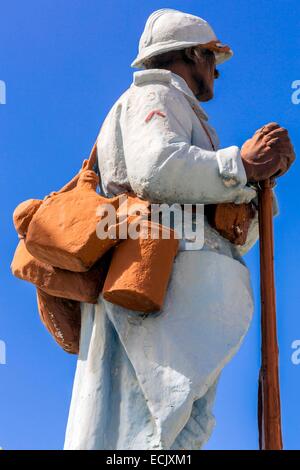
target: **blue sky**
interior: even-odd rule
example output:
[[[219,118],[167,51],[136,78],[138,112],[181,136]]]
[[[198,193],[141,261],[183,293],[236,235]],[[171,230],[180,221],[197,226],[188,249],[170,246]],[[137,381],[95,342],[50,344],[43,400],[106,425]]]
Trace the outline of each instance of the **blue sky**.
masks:
[[[39,321],[33,287],[12,277],[9,267],[17,242],[11,217],[15,205],[28,198],[40,198],[63,185],[79,169],[82,160],[89,152],[104,117],[116,99],[131,84],[132,74],[130,64],[136,55],[138,40],[147,16],[158,8],[171,7],[199,15],[210,21],[220,39],[230,44],[235,52],[234,59],[220,67],[221,77],[217,82],[215,99],[204,106],[220,136],[222,146],[240,145],[261,125],[274,120],[288,128],[296,149],[300,150],[300,105],[291,104],[292,82],[300,79],[300,5],[298,0],[203,0],[199,1],[115,0],[5,0],[0,3],[0,80],[5,81],[7,90],[6,105],[0,105],[0,188],[1,194],[0,339],[6,343],[7,363],[0,366],[0,446],[6,449],[62,449],[76,359],[58,348]],[[277,191],[281,212],[275,223],[275,255],[284,443],[286,449],[300,449],[300,408],[299,401],[300,367],[291,363],[291,343],[300,337],[299,305],[300,239],[298,161],[289,174],[278,181]],[[246,258],[251,271],[256,301],[256,309],[250,331],[239,353],[223,372],[215,408],[217,426],[207,449],[256,449],[258,444],[256,409],[260,346],[259,327],[259,262],[257,245]]]

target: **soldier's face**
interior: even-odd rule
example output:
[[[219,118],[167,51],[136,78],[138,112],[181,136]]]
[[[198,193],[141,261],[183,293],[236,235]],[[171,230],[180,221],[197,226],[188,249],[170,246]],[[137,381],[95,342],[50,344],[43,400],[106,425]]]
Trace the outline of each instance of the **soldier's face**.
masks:
[[[199,101],[208,101],[212,99],[214,94],[214,90],[215,68],[215,56],[213,52],[207,49],[199,48],[195,48],[195,60],[193,68],[193,77],[198,86],[198,91],[196,92],[196,96]]]

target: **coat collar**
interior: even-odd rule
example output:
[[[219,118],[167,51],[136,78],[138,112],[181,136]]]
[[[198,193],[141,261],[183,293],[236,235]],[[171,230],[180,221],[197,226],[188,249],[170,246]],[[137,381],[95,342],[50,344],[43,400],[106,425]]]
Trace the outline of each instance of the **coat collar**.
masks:
[[[197,99],[189,87],[184,79],[178,75],[170,71],[163,69],[149,69],[136,72],[133,75],[133,84],[136,85],[144,84],[148,83],[152,83],[156,81],[170,84],[183,93],[189,102],[192,108],[199,118],[206,120],[208,120],[208,116],[199,104]]]

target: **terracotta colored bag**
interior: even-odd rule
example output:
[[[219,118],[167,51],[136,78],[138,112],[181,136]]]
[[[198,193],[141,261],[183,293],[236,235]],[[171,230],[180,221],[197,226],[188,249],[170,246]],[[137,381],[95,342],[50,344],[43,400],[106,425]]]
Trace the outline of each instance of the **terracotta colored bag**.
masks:
[[[124,197],[124,193],[112,198],[108,198],[101,196],[96,192],[96,188],[99,183],[99,179],[95,172],[91,169],[96,159],[97,152],[95,144],[90,157],[80,174],[76,185],[73,189],[57,193],[53,193],[41,204],[33,215],[26,234],[26,246],[28,250],[34,257],[43,262],[59,268],[77,272],[83,272],[89,270],[108,250],[119,242],[118,238],[103,237],[99,238],[96,232],[97,225],[107,214],[106,209],[101,215],[99,209],[109,206],[117,211]],[[111,220],[111,227],[116,226],[117,220]],[[131,203],[139,200],[135,197],[131,197]]]
[[[109,261],[109,254],[107,254],[98,261],[89,271],[82,273],[78,273],[60,269],[39,261],[30,254],[26,248],[24,240],[20,240],[13,259],[11,266],[12,273],[17,277],[32,283],[45,292],[52,296],[75,300],[81,302],[96,303],[102,289],[107,272]]]
[[[29,225],[26,237],[26,247],[33,256],[41,261],[63,269],[78,272],[88,271],[110,248],[116,244],[119,240],[107,238],[101,239],[97,237],[96,228],[101,216],[97,215],[97,210],[101,204],[112,204],[117,210],[118,204],[118,197],[109,200],[97,194],[96,189],[98,182],[98,176],[91,170],[84,170],[80,176],[76,187],[70,191],[51,196],[45,200],[34,215]]]
[[[79,350],[79,344],[81,321],[81,316],[80,303],[72,300],[55,297],[48,294],[37,288],[37,300],[38,308],[41,320],[54,339],[67,353],[78,354]]]
[[[88,272],[76,273],[60,269],[39,261],[32,256],[26,248],[25,241],[21,240],[18,246],[11,266],[14,274],[20,278],[32,282],[37,285],[37,297],[39,313],[42,321],[57,343],[66,351],[72,353],[78,353],[81,315],[80,308],[80,301],[95,303],[102,288],[108,265],[109,253],[97,263]],[[20,204],[16,209],[13,216],[15,227],[21,238],[26,237],[31,220],[39,208],[43,205],[43,201],[31,199]],[[52,196],[72,190],[79,180],[80,172],[57,193],[52,193]],[[84,171],[88,163],[92,165],[95,154],[95,145],[92,154],[88,162],[84,162]]]
[[[30,223],[34,214],[39,208],[43,204],[43,200],[29,199],[19,204],[15,210],[13,214],[13,220],[15,228],[20,237],[25,237]]]
[[[248,203],[240,204],[229,203],[211,204],[205,205],[205,214],[211,226],[218,231],[221,235],[232,243],[238,245],[243,245],[246,241],[250,224],[255,215],[255,211],[252,202]],[[216,151],[217,149],[209,132],[203,121],[199,118],[200,123],[210,142],[213,151]]]
[[[97,194],[98,176],[90,169],[96,157],[96,144],[88,161],[81,172],[58,193],[53,193],[43,201],[35,200],[24,201],[14,212],[14,221],[17,232],[26,239],[20,242],[12,266],[13,272],[19,277],[35,283],[38,287],[38,303],[41,316],[49,331],[64,349],[70,352],[76,352],[75,346],[79,333],[74,334],[74,324],[78,327],[78,313],[79,305],[75,300],[95,302],[104,279],[105,269],[95,264],[113,246],[119,242],[118,238],[109,238],[101,239],[97,237],[96,227],[101,218],[97,214],[97,209],[102,204],[112,204],[118,211],[118,217],[115,226],[118,237],[122,224],[122,208],[121,204],[124,194],[111,199],[104,198]],[[127,239],[120,244],[115,251],[104,291],[104,297],[109,301],[137,311],[147,312],[161,310],[179,243],[171,230],[171,239],[163,239],[161,235],[166,230],[159,226],[159,239]],[[128,194],[128,207],[137,204],[148,207],[148,202]],[[127,214],[124,221],[129,223],[136,217]],[[66,341],[66,337],[72,337],[73,333],[74,339]],[[72,300],[68,304],[66,297]],[[72,318],[72,308],[75,314]]]
[[[110,246],[114,245],[119,241],[108,239],[108,246],[99,246],[103,242],[96,237],[96,223],[95,219],[96,209],[100,202],[110,203],[119,208],[120,222],[132,221],[133,215],[124,219],[122,212],[124,206],[119,207],[119,201],[124,202],[120,195],[112,199],[101,198],[96,192],[97,176],[91,169],[96,159],[96,145],[94,145],[90,158],[84,162],[82,171],[58,192],[51,193],[44,201],[31,199],[20,204],[14,212],[13,220],[16,230],[23,239],[19,243],[11,266],[14,275],[24,280],[34,283],[37,287],[38,306],[42,320],[54,338],[66,351],[76,353],[78,349],[78,342],[80,327],[80,301],[95,303],[101,291],[107,271],[111,254],[108,250]],[[85,272],[75,272],[54,267],[48,262],[49,250],[60,258],[62,254],[56,245],[57,239],[61,244],[60,248],[67,244],[67,254],[64,258],[70,268],[84,267]],[[126,200],[128,207],[140,202],[144,207],[149,205],[133,195],[128,194]],[[38,260],[28,251],[27,246],[28,238],[30,247],[46,258],[46,262]],[[68,228],[68,234],[75,237],[75,246],[67,243],[64,230]],[[117,222],[115,227],[117,235],[121,225]],[[86,223],[90,214],[93,220]],[[82,244],[76,245],[76,237]],[[90,264],[94,264],[88,271],[87,268]],[[33,229],[31,220],[35,218]],[[43,229],[39,232],[39,223]],[[93,251],[96,245],[96,257]],[[59,264],[56,257],[55,265]],[[88,231],[84,224],[88,225]],[[87,249],[83,243],[87,243]],[[100,260],[94,263],[100,256]],[[79,212],[79,222],[77,216]],[[101,256],[104,251],[105,255]]]
[[[205,213],[210,224],[214,228],[225,238],[229,240],[232,243],[238,245],[244,245],[246,241],[251,222],[255,215],[255,210],[252,203],[245,204],[223,203],[224,204],[210,205],[205,206]]]
[[[169,239],[163,239],[163,232],[167,233],[168,229],[160,225],[147,223],[146,229],[151,236],[151,227],[157,228],[159,236],[157,239],[140,237],[136,239],[129,238],[115,248],[110,266],[103,289],[103,297],[110,302],[132,310],[148,313],[160,310],[162,308],[169,281],[173,267],[173,263],[179,246],[179,240],[174,237],[174,231],[170,229]]]

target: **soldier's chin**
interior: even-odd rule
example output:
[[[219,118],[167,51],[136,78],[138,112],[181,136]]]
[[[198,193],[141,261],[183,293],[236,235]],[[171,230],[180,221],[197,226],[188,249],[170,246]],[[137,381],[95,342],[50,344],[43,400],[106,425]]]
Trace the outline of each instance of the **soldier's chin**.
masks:
[[[212,99],[214,95],[213,87],[211,87],[202,80],[200,80],[199,82],[198,80],[199,91],[197,95],[196,93],[196,98],[199,100],[197,101],[206,102]]]
[[[213,98],[214,94],[213,90],[208,88],[208,89],[203,90],[197,95],[196,96],[197,99],[202,102],[206,102],[211,100]]]

